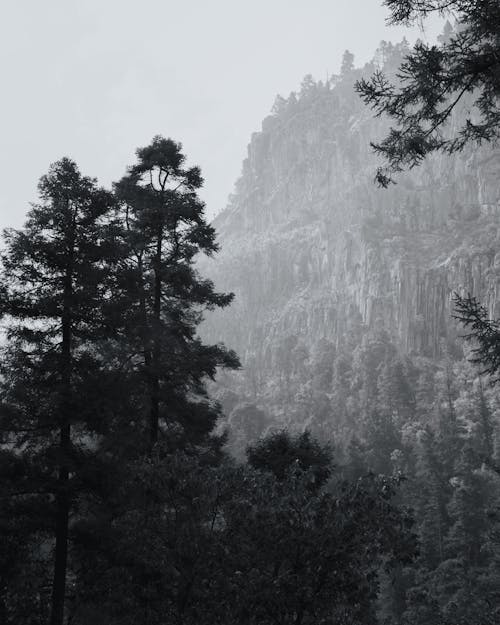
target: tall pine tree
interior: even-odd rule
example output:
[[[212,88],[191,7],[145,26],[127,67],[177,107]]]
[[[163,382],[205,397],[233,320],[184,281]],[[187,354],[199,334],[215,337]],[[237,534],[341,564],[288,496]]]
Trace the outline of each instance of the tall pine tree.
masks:
[[[38,547],[33,550],[32,559],[40,561],[48,550],[54,552],[52,565],[48,558],[46,575],[52,577],[50,601],[41,579],[39,589],[29,588],[28,593],[39,592],[43,606],[50,604],[50,624],[61,625],[64,620],[68,572],[68,552],[72,516],[77,513],[80,493],[88,487],[89,466],[93,463],[94,437],[102,430],[99,385],[101,365],[97,347],[107,334],[101,305],[109,296],[107,282],[109,259],[114,256],[111,213],[115,204],[111,194],[97,187],[95,180],[82,176],[74,162],[65,158],[51,166],[39,185],[41,203],[32,207],[23,229],[6,231],[2,261],[2,312],[6,318],[8,343],[2,365],[1,410],[2,462],[5,476],[2,487],[8,522],[3,526],[7,532],[18,532],[21,525],[26,529],[23,539],[38,533]],[[13,593],[7,601],[7,622],[21,623],[17,609],[24,601]]]
[[[137,374],[144,384],[143,406],[147,414],[147,423],[142,422],[151,448],[158,440],[161,433],[169,431],[171,435],[191,443],[201,442],[212,430],[219,413],[218,406],[208,400],[205,385],[206,379],[214,376],[218,366],[234,368],[238,366],[236,355],[221,345],[204,345],[196,333],[204,310],[230,305],[233,295],[215,292],[213,283],[199,275],[195,265],[196,255],[201,252],[210,255],[218,251],[214,229],[206,222],[203,203],[196,194],[203,182],[199,167],[186,168],[181,144],[157,135],[149,146],[137,150],[138,161],[114,187],[122,209],[128,253],[120,279],[123,329]]]

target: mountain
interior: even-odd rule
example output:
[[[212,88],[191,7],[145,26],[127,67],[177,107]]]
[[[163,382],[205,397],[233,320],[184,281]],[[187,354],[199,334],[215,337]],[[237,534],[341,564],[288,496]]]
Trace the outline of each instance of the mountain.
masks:
[[[228,414],[250,408],[266,413],[251,438],[269,423],[299,426],[311,423],[311,407],[319,384],[323,394],[323,412],[338,412],[333,379],[338,373],[340,355],[351,363],[367,343],[383,335],[387,347],[373,365],[379,374],[388,357],[405,362],[437,365],[446,358],[463,359],[463,342],[452,316],[452,294],[470,292],[480,297],[492,316],[500,316],[500,186],[498,182],[500,151],[491,147],[471,148],[456,156],[441,155],[428,158],[422,166],[398,177],[397,184],[386,190],[377,188],[373,181],[377,162],[369,144],[388,130],[383,120],[374,118],[353,90],[355,80],[379,67],[390,73],[398,66],[406,49],[404,44],[383,44],[374,61],[360,70],[348,68],[325,84],[305,77],[299,93],[277,99],[272,114],[263,121],[261,131],[252,135],[242,172],[228,205],[214,221],[222,251],[215,258],[201,262],[201,270],[216,282],[217,288],[235,292],[235,301],[231,308],[208,315],[202,331],[211,341],[222,341],[238,352],[242,362],[242,372],[221,376],[217,391]],[[354,382],[351,375],[345,394],[350,397]],[[314,376],[328,376],[320,384]],[[339,428],[339,419],[328,427]]]

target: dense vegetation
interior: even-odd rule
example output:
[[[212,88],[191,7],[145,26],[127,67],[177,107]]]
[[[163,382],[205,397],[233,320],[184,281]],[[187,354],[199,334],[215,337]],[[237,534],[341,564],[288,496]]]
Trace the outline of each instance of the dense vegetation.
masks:
[[[229,304],[232,296],[215,292],[213,284],[199,275],[193,263],[197,252],[216,253],[213,229],[206,224],[196,190],[202,182],[198,169],[185,169],[179,144],[157,137],[150,146],[138,151],[138,162],[110,193],[99,188],[66,158],[54,165],[40,183],[41,204],[33,207],[23,230],[7,232],[3,257],[2,304],[6,341],[3,349],[1,402],[1,616],[4,623],[293,623],[488,624],[498,620],[500,555],[498,397],[470,362],[455,359],[458,345],[443,346],[445,358],[402,357],[386,332],[367,329],[354,317],[341,346],[324,341],[312,354],[299,338],[286,337],[292,362],[282,368],[296,393],[282,398],[307,430],[296,434],[272,430],[266,411],[221,393],[229,415],[229,435],[221,429],[221,406],[208,397],[206,383],[218,367],[237,368],[237,357],[220,345],[204,345],[195,334],[204,310]]]
[[[248,249],[228,255],[227,263],[241,276],[225,280],[244,302],[234,317],[242,331],[225,316],[215,317],[207,336],[223,322],[230,326],[224,336],[230,338],[244,357],[244,371],[220,377],[217,389],[230,429],[229,445],[236,457],[245,458],[245,446],[276,427],[307,428],[314,437],[333,448],[337,473],[350,481],[369,472],[406,477],[397,499],[413,509],[420,554],[412,564],[381,580],[379,622],[403,624],[486,624],[499,621],[499,432],[498,387],[491,386],[498,374],[499,324],[487,318],[496,310],[497,265],[490,262],[498,252],[497,176],[493,193],[478,197],[486,176],[474,169],[486,160],[498,166],[494,147],[468,148],[453,157],[431,154],[425,166],[398,178],[398,185],[376,194],[365,187],[365,170],[372,166],[361,143],[369,134],[387,132],[383,115],[375,124],[367,123],[351,87],[361,75],[382,69],[392,77],[411,50],[406,42],[398,45],[384,44],[363,71],[354,68],[352,54],[345,53],[341,74],[324,83],[305,78],[299,92],[276,100],[274,110],[252,142],[249,157],[230,208],[218,218],[227,244],[246,246],[245,233],[251,231]],[[456,324],[447,312],[449,282],[457,289],[473,283],[474,292],[488,297],[488,311],[472,299],[456,299],[455,316],[469,327]],[[470,101],[463,100],[453,109],[450,125],[456,129],[465,120]],[[357,221],[342,214],[348,208],[361,206]],[[467,167],[473,168],[470,183],[459,186]],[[221,266],[213,272],[223,282],[228,272]],[[337,280],[338,274],[354,274],[350,282]],[[345,240],[330,231],[347,229]],[[255,200],[252,194],[254,181],[261,183]],[[475,344],[469,346],[461,335],[469,333]],[[245,229],[238,228],[237,220],[245,220]],[[376,283],[382,271],[388,280]],[[461,187],[462,198],[452,187]],[[342,196],[343,183],[349,192]]]
[[[297,333],[283,336],[278,366],[282,377],[274,398],[298,431],[273,428],[269,412],[276,407],[251,403],[251,391],[214,388],[220,403],[207,392],[218,371],[239,368],[237,355],[220,344],[204,344],[197,332],[205,312],[229,306],[233,295],[221,292],[197,270],[197,255],[218,253],[214,229],[205,220],[204,207],[197,194],[203,182],[198,167],[187,168],[180,143],[158,137],[137,152],[137,161],[111,191],[103,190],[66,158],[54,164],[39,183],[40,203],[31,209],[23,229],[6,231],[1,261],[0,308],[5,334],[0,365],[0,623],[8,625],[248,624],[255,625],[492,625],[500,620],[500,402],[497,393],[499,326],[473,298],[457,299],[457,316],[478,344],[464,357],[462,340],[443,342],[437,359],[422,353],[403,354],[382,323],[366,325],[353,313],[340,342],[320,341],[310,347]],[[492,11],[493,3],[388,2],[396,22],[457,4],[470,27],[446,34],[439,58],[454,76],[440,76],[455,91],[457,45],[471,45],[474,53],[496,55],[495,50],[477,49],[475,36],[490,37],[472,9]],[[334,84],[339,107],[357,75],[351,54],[345,53],[340,76],[323,85],[305,78],[298,100],[323,103],[319,96]],[[394,171],[431,151],[460,145],[431,142],[415,152],[413,142],[403,155],[394,131],[384,146]],[[423,133],[421,124],[442,119],[436,108],[450,93],[430,102],[428,91],[412,95],[427,104],[423,115],[410,119],[399,101],[395,111],[412,132]],[[382,65],[394,72],[409,50],[406,44],[381,46]],[[437,52],[419,45],[402,68],[434,62]],[[295,96],[275,102],[274,117],[293,115],[300,103]],[[480,95],[479,107],[492,129],[496,123],[488,108],[496,86]],[[469,68],[476,81],[487,82],[491,64]],[[468,123],[468,132],[489,141],[490,130]],[[403,103],[415,104],[403,90]],[[372,97],[394,97],[392,90]]]
[[[398,494],[398,503],[412,509],[420,552],[415,561],[382,580],[379,608],[380,622],[417,625],[462,623],[482,625],[498,621],[500,569],[500,515],[499,437],[500,407],[498,392],[457,349],[452,353],[443,345],[445,356],[439,360],[418,356],[403,356],[387,334],[364,329],[358,346],[346,344],[337,348],[326,340],[314,354],[296,336],[294,350],[303,356],[290,373],[289,384],[294,391],[287,405],[296,407],[290,423],[305,424],[316,438],[333,446],[337,474],[351,482],[369,473],[405,478]],[[242,439],[266,432],[273,420],[269,414],[260,415],[261,431],[251,433],[239,417],[243,409],[248,416],[264,411],[250,403],[238,403],[230,414],[229,421],[233,426],[230,442],[235,454],[242,454]],[[228,391],[221,391],[221,398],[234,402],[236,398]]]
[[[39,183],[40,203],[30,210],[24,229],[6,232],[2,264],[2,312],[6,338],[2,353],[0,421],[1,427],[0,467],[2,475],[0,613],[2,624],[77,623],[305,623],[334,618],[343,622],[368,622],[375,614],[380,570],[391,571],[412,559],[416,547],[407,510],[393,503],[400,478],[367,476],[350,481],[334,471],[330,450],[304,434],[298,437],[279,432],[248,450],[248,462],[237,464],[224,449],[226,434],[214,432],[221,407],[207,395],[206,382],[221,368],[238,368],[237,356],[220,345],[205,345],[195,333],[204,311],[230,304],[232,295],[215,292],[212,282],[200,276],[194,264],[196,254],[217,252],[214,229],[206,223],[197,191],[203,181],[197,168],[186,169],[180,144],[157,136],[150,145],[137,151],[138,161],[110,192],[101,189],[67,158],[55,163]]]

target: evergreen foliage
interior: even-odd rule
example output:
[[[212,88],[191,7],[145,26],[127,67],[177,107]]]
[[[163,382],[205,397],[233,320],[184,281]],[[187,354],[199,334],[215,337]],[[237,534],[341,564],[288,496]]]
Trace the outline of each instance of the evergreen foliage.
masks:
[[[297,377],[290,402],[303,393],[300,388],[318,384],[329,399],[329,421],[325,429],[323,412],[311,411],[308,422],[314,431],[323,433],[317,444],[332,447],[337,467],[332,476],[342,476],[350,485],[371,475],[405,476],[395,499],[402,505],[412,508],[418,537],[418,556],[414,563],[398,562],[390,572],[379,571],[378,622],[388,625],[454,625],[458,623],[493,623],[497,617],[499,565],[498,554],[498,508],[500,480],[496,471],[500,413],[495,389],[465,358],[455,359],[444,346],[441,360],[417,356],[402,358],[390,337],[376,328],[363,330],[355,348],[348,351],[340,346],[332,355],[331,368],[339,375],[317,377],[317,355],[312,356],[303,363],[302,377]],[[254,466],[258,466],[251,456],[252,451],[262,452],[261,467],[270,472],[296,466],[297,451],[289,444],[294,438],[279,432],[249,448],[249,459]],[[321,349],[313,347],[310,352],[317,354]],[[291,427],[297,423],[295,418],[288,421]],[[278,442],[284,451],[277,453]],[[237,429],[239,423],[229,421]]]
[[[459,320],[468,331],[464,338],[474,343],[472,361],[480,366],[484,374],[492,376],[495,382],[500,380],[500,321],[490,319],[484,306],[474,297],[469,294],[465,298],[455,293],[454,297],[455,309],[455,318]]]
[[[54,164],[39,185],[41,203],[31,210],[23,230],[6,232],[1,290],[7,342],[3,350],[1,396],[2,550],[6,565],[2,578],[0,609],[5,623],[44,622],[60,625],[78,611],[81,571],[103,544],[97,536],[110,538],[105,552],[116,557],[114,520],[122,515],[129,499],[132,506],[138,486],[129,472],[133,465],[140,476],[158,439],[166,439],[170,449],[207,444],[215,455],[224,438],[210,436],[221,409],[208,398],[205,384],[219,366],[238,367],[237,357],[221,345],[205,346],[195,333],[204,309],[228,305],[233,295],[216,293],[211,282],[200,277],[193,264],[197,252],[216,253],[215,232],[204,220],[203,205],[195,194],[202,181],[198,168],[185,169],[180,144],[157,137],[151,145],[138,151],[139,162],[116,187],[115,194],[99,189],[94,180],[82,176],[73,162],[66,158]],[[16,551],[17,543],[26,547]]]
[[[130,358],[144,387],[144,403],[149,414],[148,423],[144,425],[151,445],[155,444],[162,432],[179,427],[189,441],[202,441],[212,430],[219,413],[218,406],[208,400],[205,385],[206,378],[213,378],[218,367],[238,367],[237,356],[220,345],[205,346],[195,334],[204,310],[228,306],[233,298],[232,294],[217,293],[211,281],[201,278],[195,267],[195,257],[200,252],[210,255],[218,251],[213,228],[204,219],[204,205],[196,194],[203,182],[198,167],[186,168],[181,144],[158,136],[146,147],[137,150],[138,163],[129,168],[129,173],[115,185],[115,192],[120,205],[124,228],[125,254],[117,280],[121,295],[120,322],[122,326],[122,339],[130,352]]]
[[[51,625],[63,624],[71,519],[81,511],[81,496],[93,488],[99,468],[94,441],[106,428],[106,402],[100,394],[106,374],[106,367],[98,347],[106,337],[108,330],[103,304],[110,296],[108,279],[115,257],[113,219],[114,199],[110,193],[98,188],[94,180],[82,176],[72,161],[62,158],[40,181],[39,190],[42,203],[32,207],[23,230],[6,232],[2,282],[3,293],[2,310],[7,322],[7,343],[3,350],[0,417],[2,442],[2,495],[8,520],[5,527],[7,544],[26,544],[26,577],[16,563],[6,582],[3,608],[7,623],[19,622],[17,584],[26,584],[31,597],[32,619],[50,612]],[[49,556],[54,541],[54,565]]]
[[[388,116],[395,125],[381,142],[372,144],[376,152],[384,157],[386,165],[378,169],[375,180],[385,188],[392,182],[394,174],[419,165],[428,154],[437,151],[451,153],[461,150],[469,143],[489,142],[498,138],[500,125],[499,101],[500,89],[499,35],[500,9],[497,0],[384,0],[390,11],[389,23],[408,25],[425,18],[434,13],[451,16],[457,21],[454,28],[448,23],[439,45],[430,45],[418,41],[401,64],[394,78],[388,77],[383,71],[377,70],[370,79],[360,79],[356,86],[365,103],[373,108],[378,115]],[[467,99],[469,112],[457,130],[448,133],[446,125],[451,119],[456,108]]]
[[[333,618],[345,622],[370,622],[375,616],[381,566],[389,572],[413,560],[416,541],[408,508],[394,505],[400,478],[364,475],[346,482],[347,471],[334,474],[330,446],[316,441],[311,434],[273,433],[248,448],[248,461],[237,465],[222,448],[228,437],[214,431],[221,407],[208,396],[206,385],[220,367],[237,367],[237,357],[221,345],[204,345],[195,332],[205,310],[229,305],[232,296],[216,292],[213,284],[199,275],[194,261],[198,252],[216,253],[215,232],[206,222],[196,192],[202,182],[198,169],[185,167],[180,144],[156,136],[151,145],[138,151],[138,161],[110,193],[98,188],[95,181],[81,175],[73,161],[61,159],[40,182],[41,203],[33,207],[23,230],[7,232],[2,260],[2,314],[7,332],[1,368],[0,526],[0,616],[6,625],[116,623],[305,623]],[[334,364],[334,346],[326,344],[314,354],[315,387],[324,420],[330,406],[325,391],[337,370],[340,379],[347,379],[346,368]],[[267,415],[255,405],[241,403],[233,397],[233,426],[258,439],[268,427]],[[286,374],[291,378],[305,375],[310,352],[302,342],[291,339],[298,361]]]
[[[353,316],[339,345],[323,340],[312,346],[295,334],[284,335],[277,356],[282,430],[269,432],[273,407],[255,404],[255,391],[220,393],[228,415],[206,390],[220,368],[238,368],[238,357],[222,345],[205,345],[196,333],[205,311],[228,306],[233,298],[197,273],[196,256],[218,252],[214,230],[206,221],[198,192],[203,182],[198,168],[187,168],[180,143],[156,136],[150,145],[137,151],[137,162],[109,193],[81,174],[69,158],[54,164],[39,185],[41,202],[31,210],[23,230],[6,232],[0,286],[0,310],[6,329],[0,372],[0,621],[6,625],[259,624],[491,625],[500,619],[500,550],[498,450],[500,406],[490,382],[498,381],[498,325],[473,298],[457,299],[457,316],[468,328],[484,378],[452,348],[436,360],[414,355],[404,357],[378,320],[369,329]],[[493,2],[422,2],[387,0],[395,23],[456,7],[463,22],[455,31],[448,26],[439,49],[418,45],[403,64],[403,83],[399,92],[381,73],[358,87],[369,101],[403,125],[378,147],[389,159],[389,170],[379,172],[379,182],[387,184],[389,174],[419,163],[428,151],[461,149],[468,140],[491,140],[496,134],[497,23],[483,20],[499,12]],[[321,84],[306,76],[299,94],[277,100],[271,119],[295,115],[302,105],[337,84],[337,105],[351,114],[345,94],[355,73],[352,54],[345,52],[340,76]],[[471,91],[483,119],[468,122],[455,138],[443,138],[440,127],[452,113],[447,97]],[[379,64],[395,71],[408,47],[381,45]],[[300,420],[310,428],[297,435],[285,430]],[[428,91],[437,85],[446,89],[436,96]],[[304,262],[297,269],[306,279],[308,268]]]

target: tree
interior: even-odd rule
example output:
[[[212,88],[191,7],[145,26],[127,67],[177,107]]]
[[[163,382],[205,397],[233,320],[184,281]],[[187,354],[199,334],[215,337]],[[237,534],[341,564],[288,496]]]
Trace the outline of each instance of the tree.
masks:
[[[345,50],[342,58],[341,67],[341,77],[345,77],[349,75],[353,71],[354,67],[354,55],[349,50]]]
[[[217,465],[210,450],[171,450],[160,440],[146,458],[134,459],[123,473],[121,489],[126,498],[126,504],[118,500],[118,507],[113,510],[116,498],[109,500],[106,509],[100,509],[99,532],[94,524],[81,523],[79,528],[81,571],[78,581],[78,603],[73,620],[76,625],[92,623],[114,625],[177,623],[211,623],[230,589],[225,578],[229,573],[226,566],[227,552],[222,513],[227,501],[235,499],[241,486],[230,465]],[[214,597],[213,587],[219,588]]]
[[[439,565],[444,560],[444,539],[448,526],[448,516],[446,508],[446,502],[449,495],[449,486],[448,482],[450,475],[447,471],[446,462],[442,457],[443,440],[436,440],[435,434],[429,427],[420,433],[417,450],[417,467],[416,478],[421,485],[414,494],[415,498],[414,504],[419,513],[420,551],[420,563],[423,568],[430,569]]]
[[[112,278],[114,322],[116,329],[112,350],[128,382],[123,410],[114,418],[113,429],[103,443],[117,470],[110,499],[89,504],[89,515],[78,524],[79,560],[83,573],[78,584],[79,607],[75,619],[84,623],[102,613],[108,622],[162,622],[163,618],[181,620],[196,600],[200,592],[198,574],[201,556],[211,557],[208,551],[211,517],[213,492],[209,467],[221,460],[224,437],[212,433],[221,408],[207,396],[206,380],[214,377],[218,367],[238,367],[237,355],[220,345],[204,345],[196,333],[205,310],[230,305],[233,295],[216,292],[212,281],[201,278],[196,267],[196,255],[201,252],[210,255],[218,251],[214,230],[204,219],[204,205],[196,194],[203,182],[198,167],[186,168],[181,144],[156,136],[148,147],[137,149],[137,162],[115,186],[122,228],[119,264]],[[128,441],[115,434],[125,429]]]
[[[356,83],[356,88],[366,104],[372,107],[378,116],[386,115],[395,125],[380,143],[372,145],[376,152],[385,158],[386,164],[377,170],[376,181],[385,188],[393,181],[394,174],[417,166],[432,152],[455,153],[470,143],[496,142],[500,134],[500,6],[497,0],[384,0],[390,11],[389,23],[408,25],[434,14],[455,16],[455,29],[447,21],[438,45],[429,46],[419,41],[401,64],[393,82],[381,71],[376,71],[369,80],[363,79]],[[466,338],[477,341],[473,361],[481,365],[484,371],[498,381],[500,367],[500,333],[498,320],[489,319],[486,311],[475,297],[455,295],[455,317],[471,330]],[[458,130],[450,131],[446,126],[454,116]]]
[[[462,150],[470,141],[479,144],[497,139],[500,134],[500,110],[499,106],[500,88],[500,7],[497,0],[384,0],[390,11],[389,23],[408,25],[434,14],[456,16],[456,28],[452,31],[448,25],[439,45],[428,45],[419,41],[401,64],[394,80],[389,79],[382,71],[376,71],[371,78],[359,80],[355,86],[366,104],[372,107],[379,116],[387,115],[395,125],[380,143],[372,145],[375,151],[384,157],[386,164],[377,170],[376,179],[379,185],[386,187],[392,182],[394,174],[419,165],[427,155],[433,152],[453,153]],[[451,133],[446,131],[446,124],[462,102],[467,101],[469,112],[459,120],[458,130]]]
[[[454,318],[461,322],[468,331],[464,338],[474,343],[471,361],[481,366],[481,373],[491,376],[494,382],[500,381],[500,321],[490,319],[487,310],[476,298],[469,295],[465,297],[454,294]]]
[[[175,432],[192,443],[199,442],[211,432],[219,413],[217,404],[209,402],[204,380],[214,377],[218,366],[236,368],[239,364],[236,355],[221,345],[204,345],[195,333],[204,310],[228,306],[234,295],[216,292],[212,282],[199,276],[195,264],[195,257],[200,251],[210,256],[218,250],[214,229],[204,219],[204,205],[196,194],[203,181],[198,167],[186,168],[181,144],[156,136],[150,145],[137,150],[138,161],[114,187],[120,203],[126,230],[124,236],[128,250],[118,282],[122,304],[123,340],[128,341],[131,362],[145,386],[144,395],[145,409],[148,413],[146,430],[150,448],[157,442],[161,432]]]
[[[2,452],[2,497],[7,503],[4,509],[12,523],[6,525],[7,533],[24,528],[24,539],[38,536],[32,551],[39,561],[54,541],[54,561],[52,569],[51,625],[61,625],[64,619],[71,517],[77,510],[79,494],[89,487],[87,473],[94,462],[92,441],[105,427],[100,392],[103,367],[98,348],[108,332],[102,304],[109,298],[108,277],[114,254],[114,229],[111,217],[115,203],[111,194],[97,187],[95,180],[81,175],[75,163],[65,158],[51,166],[49,173],[41,178],[39,186],[41,203],[32,207],[23,230],[5,232],[5,251],[2,256],[2,312],[6,318],[8,342],[2,363],[1,407],[0,420]],[[14,611],[7,622],[19,623],[19,615]],[[44,593],[42,576],[38,593]]]
[[[233,617],[226,622],[271,624],[342,623],[372,623],[375,619],[375,605],[379,582],[378,574],[383,562],[390,568],[396,562],[408,562],[413,555],[414,538],[411,532],[411,520],[405,511],[397,509],[391,501],[395,491],[395,481],[370,477],[348,484],[338,484],[327,489],[311,489],[311,471],[305,471],[296,465],[281,480],[271,471],[246,471],[237,495],[224,512],[230,541],[228,575],[225,583],[231,585],[230,603]]]
[[[235,458],[240,459],[244,459],[246,446],[258,440],[264,433],[266,429],[270,424],[270,419],[266,412],[253,403],[244,402],[237,405],[230,414],[228,420],[228,447]]]
[[[297,435],[292,435],[285,431],[278,431],[264,438],[247,448],[248,463],[254,468],[272,472],[278,480],[283,480],[292,469],[298,467],[303,471],[311,470],[314,479],[314,484],[318,487],[322,486],[330,475],[332,468],[332,452],[328,446],[323,446],[313,439],[307,431]]]
[[[136,623],[159,624],[169,622],[189,625],[230,624],[261,625],[322,622],[372,623],[380,567],[410,560],[415,549],[409,514],[393,505],[396,481],[369,477],[350,484],[339,482],[320,488],[311,488],[313,467],[304,468],[294,463],[282,478],[270,470],[235,464],[228,459],[217,465],[208,454],[177,450],[171,453],[160,440],[150,454],[147,462],[134,462],[125,489],[134,495],[119,515],[115,516],[110,532],[92,532],[97,548],[85,550],[88,562],[81,580],[81,602],[73,621],[77,625],[91,622],[126,625]],[[320,447],[312,438],[309,445]],[[109,558],[110,552],[119,556]]]
[[[494,428],[492,420],[492,414],[486,399],[483,387],[481,380],[479,380],[479,386],[476,399],[477,414],[479,430],[476,437],[477,441],[476,445],[481,456],[484,461],[491,464],[494,453]]]

